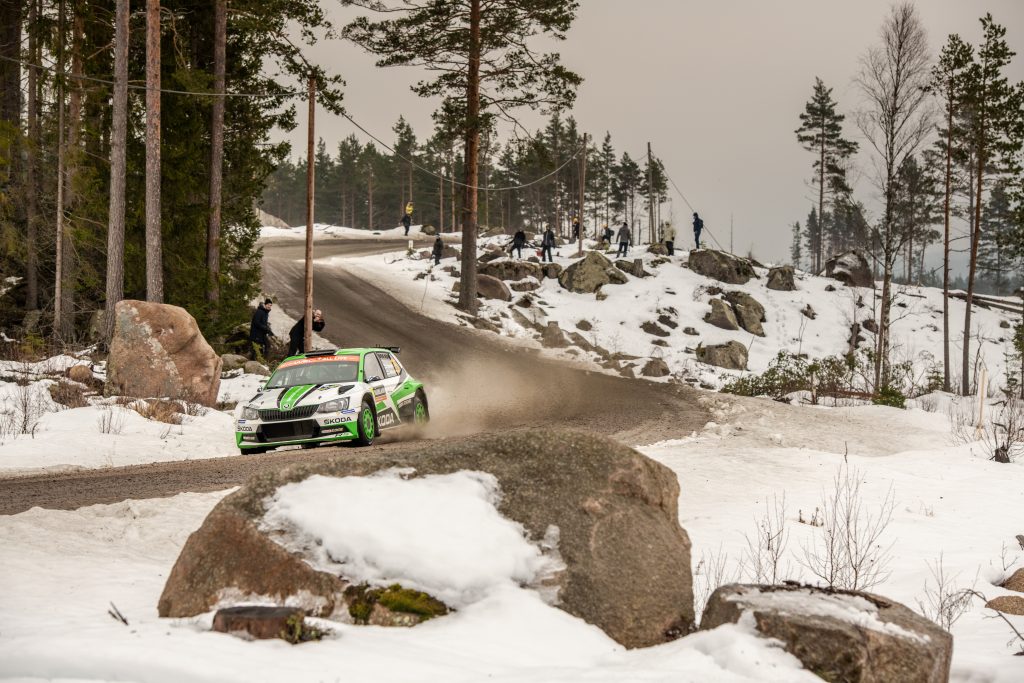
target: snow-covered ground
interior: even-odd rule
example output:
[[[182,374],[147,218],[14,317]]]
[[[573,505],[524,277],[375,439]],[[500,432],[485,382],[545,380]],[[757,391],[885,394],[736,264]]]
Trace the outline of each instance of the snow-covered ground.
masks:
[[[281,492],[274,505],[274,524],[295,524],[340,546],[353,561],[388,559],[382,581],[408,577],[449,590],[474,583],[484,588],[463,599],[460,611],[410,629],[354,626],[320,621],[334,632],[323,641],[290,646],[278,641],[249,642],[209,631],[212,615],[180,620],[158,620],[155,607],[168,573],[184,541],[223,494],[183,494],[172,498],[93,506],[74,511],[33,510],[0,520],[0,624],[0,676],[31,679],[56,678],[153,681],[311,680],[436,681],[787,681],[818,680],[798,669],[792,657],[740,626],[730,626],[649,649],[626,651],[595,628],[548,605],[540,592],[519,586],[538,570],[538,554],[487,506],[495,493],[487,479],[467,473],[441,481],[404,481],[393,475],[370,480],[314,480]],[[875,511],[892,491],[893,517],[880,542],[891,549],[890,576],[872,590],[917,609],[932,581],[928,565],[940,559],[958,589],[972,586],[990,598],[1008,592],[995,586],[1024,560],[1012,537],[1023,529],[1018,511],[1024,509],[1024,464],[1001,465],[982,458],[976,445],[952,446],[944,413],[876,407],[828,408],[783,405],[763,400],[710,397],[715,421],[689,439],[651,445],[640,449],[673,469],[681,481],[680,517],[693,542],[694,585],[699,600],[706,595],[711,559],[725,560],[721,580],[750,579],[750,562],[738,567],[759,520],[784,496],[788,543],[779,578],[813,579],[801,561],[822,530],[797,520],[810,517],[841,466],[858,472],[867,509]],[[1009,629],[977,600],[954,626],[953,681],[1012,682],[1024,680],[1024,658],[1012,656]],[[505,537],[500,548],[481,553],[471,542],[477,532]],[[440,556],[461,558],[459,571],[436,574]],[[105,614],[112,602],[129,621],[126,626]],[[339,507],[337,517],[314,505],[323,499]],[[454,517],[467,522],[457,535],[446,533]],[[332,492],[300,490],[301,486],[328,487]],[[415,553],[401,540],[416,537]],[[391,490],[410,483],[416,490]],[[1024,618],[1009,617],[1022,629]]]
[[[62,375],[74,365],[89,366],[97,379],[103,379],[105,370],[103,363],[93,364],[84,353],[81,357],[61,355],[34,364],[0,360],[0,473],[7,476],[41,471],[111,467],[165,461],[230,456],[238,454],[234,439],[232,412],[194,406],[176,418],[181,424],[173,424],[145,417],[136,408],[146,409],[142,402],[126,403],[118,398],[87,395],[83,407],[69,408],[53,400],[50,389],[61,381],[87,391],[89,387],[72,382]],[[228,404],[251,397],[265,377],[238,372],[222,380],[218,400]]]
[[[700,275],[685,267],[690,252],[679,251],[667,262],[655,267],[650,263],[656,258],[643,247],[631,249],[628,259],[642,258],[651,278],[629,277],[629,283],[602,287],[606,300],[565,290],[554,279],[544,279],[530,295],[535,301],[529,308],[514,308],[534,323],[557,322],[563,331],[579,331],[589,343],[611,352],[638,356],[637,371],[648,357],[663,359],[676,377],[690,379],[711,387],[720,387],[738,373],[698,363],[693,352],[698,343],[710,345],[736,340],[748,347],[750,372],[762,373],[781,349],[818,358],[847,353],[852,322],[861,323],[875,315],[872,291],[865,288],[848,288],[831,279],[798,272],[796,292],[769,290],[766,285],[766,269],[756,268],[759,278],[742,285],[727,285]],[[398,252],[353,258],[333,257],[416,310],[440,319],[456,321],[454,310],[447,303],[457,278],[441,268],[452,265],[459,267],[455,259],[443,259],[440,268],[433,267],[433,261]],[[921,385],[930,371],[942,369],[942,291],[936,288],[899,286],[892,314],[892,362],[912,361],[915,381]],[[972,315],[972,357],[977,357],[979,369],[985,367],[992,386],[1001,385],[1011,344],[1015,314],[975,306]],[[714,297],[709,288],[748,293],[765,307],[764,338],[742,331],[726,331],[703,321]],[[510,303],[482,299],[480,315],[498,325],[506,336],[532,340],[538,335],[509,315]],[[953,298],[950,305],[952,378],[959,382],[965,302]],[[664,339],[645,333],[640,326],[667,314],[678,326]],[[565,267],[577,260],[575,243],[555,249],[555,262]],[[506,245],[508,236],[481,238],[480,253],[485,253],[488,244]],[[867,341],[861,348],[869,347],[875,338],[868,331],[860,330]],[[812,320],[800,312],[809,305],[817,316]],[[549,354],[570,359],[565,350],[546,350]],[[699,334],[692,336],[682,333],[689,326]],[[590,330],[577,329],[581,320]],[[513,302],[524,296],[513,292]],[[654,344],[661,339],[667,346]]]
[[[374,231],[326,224],[314,223],[314,239],[323,237],[353,239],[361,240],[366,239],[422,239],[426,237],[422,230],[423,225],[412,225],[408,236],[405,235],[404,227],[400,226],[391,229]],[[271,226],[262,226],[261,231],[261,240],[305,238],[306,232],[305,225],[296,227],[282,228]]]

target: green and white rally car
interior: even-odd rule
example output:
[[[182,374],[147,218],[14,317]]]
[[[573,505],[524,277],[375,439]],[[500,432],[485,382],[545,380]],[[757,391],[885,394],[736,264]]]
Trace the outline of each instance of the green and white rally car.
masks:
[[[317,351],[286,358],[253,398],[243,405],[236,423],[236,443],[243,454],[264,452],[278,446],[299,444],[309,448],[327,442],[354,441],[361,445],[370,445],[381,430],[404,424],[425,424],[429,418],[427,397],[422,383],[413,379],[397,359],[398,347],[379,347]]]

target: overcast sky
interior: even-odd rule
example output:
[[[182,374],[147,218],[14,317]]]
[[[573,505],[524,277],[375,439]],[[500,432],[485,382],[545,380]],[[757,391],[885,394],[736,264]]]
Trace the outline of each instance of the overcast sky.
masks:
[[[564,43],[557,45],[566,65],[584,77],[573,113],[583,129],[600,138],[610,130],[617,153],[639,154],[649,140],[672,178],[704,218],[706,226],[728,248],[730,215],[735,223],[735,252],[744,254],[749,247],[762,260],[788,260],[792,221],[803,221],[818,193],[808,186],[812,156],[800,147],[793,133],[817,75],[822,78],[847,116],[846,135],[859,140],[852,114],[860,102],[854,79],[861,55],[876,42],[891,3],[887,0],[581,0],[578,15]],[[352,116],[379,137],[390,142],[393,123],[403,113],[421,139],[429,135],[435,102],[418,98],[408,88],[418,77],[410,68],[378,69],[362,50],[341,40],[323,40],[307,52],[311,58],[345,79],[345,106]],[[979,16],[988,11],[1007,28],[1010,46],[1019,53],[1009,71],[1013,81],[1024,80],[1024,0],[918,0],[917,6],[935,54],[952,32],[975,44],[980,40]],[[346,120],[319,111],[316,131],[333,150],[340,139],[355,131]],[[855,195],[871,207],[877,202],[867,173],[856,179]],[[305,115],[300,127],[287,136],[296,152],[305,149]],[[678,224],[688,220],[689,210],[674,192],[673,210]],[[327,12],[340,27],[353,12],[333,6]],[[866,171],[871,165],[862,153],[857,164]]]

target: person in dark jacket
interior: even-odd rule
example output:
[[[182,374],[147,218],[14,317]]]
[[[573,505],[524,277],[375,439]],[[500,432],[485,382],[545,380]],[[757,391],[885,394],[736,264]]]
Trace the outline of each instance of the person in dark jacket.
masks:
[[[518,254],[518,258],[522,259],[522,249],[526,242],[526,234],[521,228],[514,234],[510,250],[510,255],[515,250]]]
[[[266,298],[264,302],[260,303],[257,307],[252,317],[250,329],[249,338],[252,348],[252,352],[254,356],[257,348],[261,351],[263,358],[266,359],[269,347],[269,337],[275,336],[269,324],[269,314],[274,304],[270,298]]]
[[[546,260],[553,263],[552,250],[556,243],[555,234],[549,225],[542,237],[542,252],[541,261],[544,262]]]
[[[614,234],[613,230],[607,225],[605,225],[602,235],[602,239],[605,244],[605,248],[610,247]]]
[[[617,234],[617,240],[619,244],[617,255],[620,256],[626,256],[628,252],[628,248],[632,242],[632,235],[627,222],[624,221]]]
[[[403,214],[401,219],[401,223],[404,227],[404,232],[405,236],[408,236],[410,230],[411,224],[412,219],[410,214],[407,212]]]
[[[435,240],[433,246],[432,253],[434,260],[435,265],[439,265],[441,259],[443,254],[444,244],[439,234]]]
[[[291,328],[289,335],[289,345],[288,356],[300,354],[305,352],[305,321],[304,316]],[[321,309],[317,309],[313,313],[312,331],[319,332],[325,328],[325,323]]]
[[[573,222],[572,231],[572,241],[578,241],[580,234],[580,222],[579,218],[574,218]]]
[[[700,238],[704,226],[703,221],[699,216],[697,212],[693,212],[693,229],[696,249],[700,249]]]

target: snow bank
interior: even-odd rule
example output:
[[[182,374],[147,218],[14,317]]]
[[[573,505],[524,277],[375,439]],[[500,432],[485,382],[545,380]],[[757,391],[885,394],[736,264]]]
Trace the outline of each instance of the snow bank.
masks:
[[[366,239],[391,239],[422,238],[427,236],[422,232],[422,225],[414,225],[410,227],[409,235],[405,235],[404,227],[400,226],[385,230],[366,230],[333,225],[316,223],[314,227],[314,240],[318,237],[353,239],[359,240]],[[268,225],[261,228],[261,239],[267,240],[274,239],[304,239],[306,234],[306,226],[283,228]]]
[[[495,477],[477,471],[404,479],[401,472],[392,470],[370,477],[333,478],[318,475],[280,488],[269,504],[264,523],[269,529],[287,532],[283,542],[277,533],[271,536],[291,549],[303,549],[314,567],[343,575],[353,582],[382,586],[398,583],[430,594],[455,608],[465,607],[506,584],[527,585],[559,568],[557,560],[545,556],[540,548],[526,540],[522,526],[501,516],[495,507],[500,495]]]

